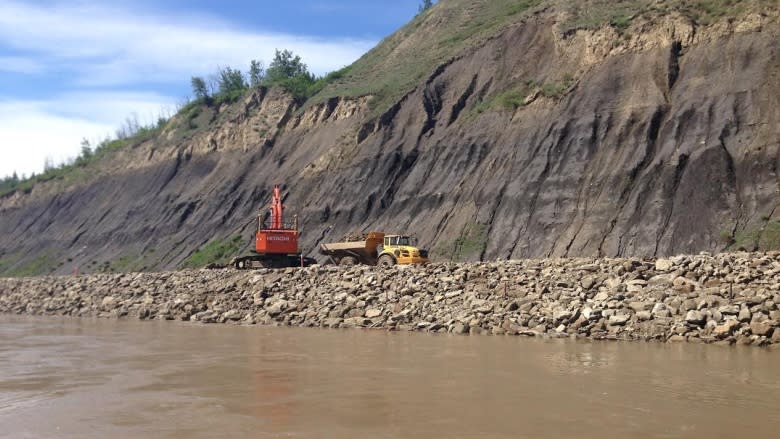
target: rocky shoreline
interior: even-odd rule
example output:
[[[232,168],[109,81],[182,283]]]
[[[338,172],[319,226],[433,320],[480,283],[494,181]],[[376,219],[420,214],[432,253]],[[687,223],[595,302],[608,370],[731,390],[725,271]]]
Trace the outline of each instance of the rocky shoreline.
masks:
[[[727,345],[780,346],[780,252],[682,256],[656,260],[575,258],[430,265],[423,267],[394,267],[387,269],[364,266],[347,267],[325,266],[278,270],[237,271],[228,269],[149,273],[111,274],[11,279],[0,279],[0,313],[178,320],[206,323],[256,324],[338,328],[365,328],[462,334],[480,334],[586,338],[600,340],[653,340],[663,342],[686,341]]]

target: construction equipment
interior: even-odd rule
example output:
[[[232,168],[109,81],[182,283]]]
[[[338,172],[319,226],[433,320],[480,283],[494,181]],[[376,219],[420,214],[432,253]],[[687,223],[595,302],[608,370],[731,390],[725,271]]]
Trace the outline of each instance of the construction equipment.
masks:
[[[311,258],[303,257],[298,247],[298,220],[296,214],[292,223],[285,224],[283,220],[284,207],[281,200],[281,190],[279,185],[274,185],[271,207],[271,224],[267,228],[263,220],[265,216],[263,211],[258,215],[255,239],[255,249],[251,254],[234,258],[230,264],[239,269],[264,268],[278,268],[302,266],[309,265],[317,262]]]
[[[415,246],[414,239],[405,235],[386,235],[381,232],[371,232],[360,239],[346,239],[341,242],[320,245],[319,253],[328,256],[333,263],[339,265],[349,265],[362,264],[384,266],[419,264],[424,264],[428,262],[428,251]]]

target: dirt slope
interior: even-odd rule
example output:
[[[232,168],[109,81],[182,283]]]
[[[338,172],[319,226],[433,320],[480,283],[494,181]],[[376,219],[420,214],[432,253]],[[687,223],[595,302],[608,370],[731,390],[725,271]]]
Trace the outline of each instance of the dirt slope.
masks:
[[[49,272],[152,269],[175,268],[206,243],[238,237],[248,244],[254,227],[252,216],[268,202],[270,185],[284,183],[288,213],[298,212],[303,228],[303,245],[310,254],[322,240],[337,239],[350,230],[377,230],[414,232],[438,259],[468,260],[558,256],[658,256],[741,247],[766,248],[780,245],[778,158],[780,146],[780,30],[776,12],[756,10],[704,25],[679,12],[647,18],[637,16],[627,29],[607,25],[591,29],[571,27],[565,12],[543,2],[475,43],[457,48],[457,53],[428,71],[412,90],[384,109],[371,97],[323,97],[302,105],[278,90],[257,90],[235,105],[176,117],[159,137],[117,152],[93,171],[90,178],[68,185],[38,184],[31,193],[0,198],[0,274],[36,274]],[[442,5],[420,20],[444,21]]]

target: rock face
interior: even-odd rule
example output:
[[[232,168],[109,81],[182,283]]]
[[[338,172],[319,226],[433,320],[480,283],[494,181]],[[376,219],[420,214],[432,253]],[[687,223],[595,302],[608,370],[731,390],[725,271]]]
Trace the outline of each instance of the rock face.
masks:
[[[462,334],[495,334],[625,340],[690,341],[762,346],[779,343],[780,253],[677,256],[673,270],[646,259],[571,259],[517,260],[487,263],[433,264],[422,267],[394,267],[390,268],[318,266],[297,269],[245,271],[219,270],[11,279],[0,279],[0,313],[178,320],[206,323],[266,324],[337,328],[368,328]],[[588,290],[581,285],[584,275],[591,279]],[[692,287],[681,292],[675,289],[675,283]],[[643,285],[642,290],[630,290],[630,285]]]
[[[320,242],[336,239],[355,229],[415,233],[438,260],[483,260],[570,256],[647,257],[720,250],[730,243],[752,250],[776,242],[777,170],[780,153],[780,112],[776,109],[780,88],[780,27],[773,11],[704,27],[678,13],[656,22],[635,23],[624,35],[612,28],[563,32],[556,8],[547,8],[501,28],[499,34],[471,47],[424,75],[416,87],[379,116],[371,112],[371,98],[336,98],[304,108],[280,91],[260,89],[232,106],[204,111],[213,125],[188,131],[184,115],[157,138],[118,152],[83,180],[64,189],[55,182],[0,200],[0,271],[69,273],[110,264],[118,269],[173,269],[204,243],[238,234],[249,244],[256,210],[268,202],[271,184],[282,182],[286,185],[288,213],[297,213],[304,231],[302,245],[310,255]],[[676,261],[659,261],[658,271],[675,270]],[[519,104],[501,100],[512,93],[527,95]],[[399,32],[397,50],[412,44]]]

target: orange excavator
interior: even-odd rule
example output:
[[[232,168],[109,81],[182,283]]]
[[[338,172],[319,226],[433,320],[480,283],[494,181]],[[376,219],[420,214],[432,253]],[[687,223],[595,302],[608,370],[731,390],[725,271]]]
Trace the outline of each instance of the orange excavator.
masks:
[[[273,190],[272,201],[270,208],[271,214],[270,226],[266,227],[264,219],[265,215],[262,211],[258,216],[255,237],[255,249],[251,254],[238,257],[231,262],[238,269],[295,267],[310,265],[317,262],[313,258],[303,257],[298,245],[298,219],[296,214],[292,223],[284,224],[284,208],[281,198],[281,190],[279,185],[275,185]]]

